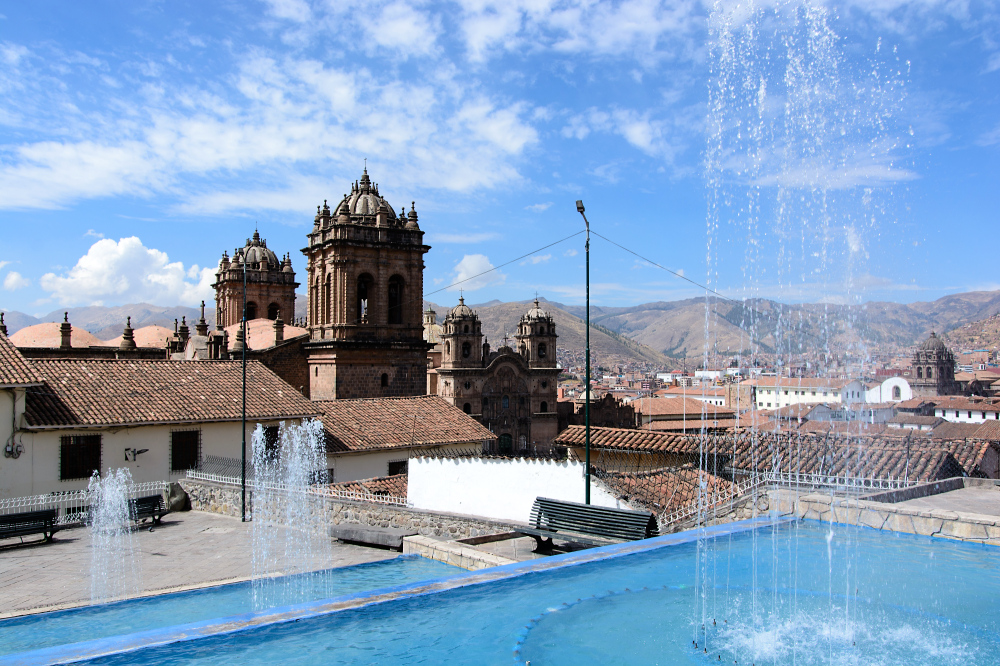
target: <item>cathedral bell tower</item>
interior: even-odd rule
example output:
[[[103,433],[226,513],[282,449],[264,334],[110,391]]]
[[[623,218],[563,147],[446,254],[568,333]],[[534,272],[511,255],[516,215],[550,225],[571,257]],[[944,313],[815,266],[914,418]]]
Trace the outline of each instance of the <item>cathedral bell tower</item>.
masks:
[[[458,306],[451,310],[445,319],[440,338],[443,346],[442,357],[442,367],[449,368],[480,368],[483,364],[483,350],[481,324],[479,318],[469,307],[464,304],[464,297],[460,297]]]
[[[427,343],[423,337],[422,313],[423,297],[423,255],[430,249],[424,242],[414,204],[408,213],[401,209],[398,216],[379,192],[378,185],[371,182],[366,170],[332,210],[325,201],[317,211],[304,253],[308,263],[308,328],[311,340],[305,345],[308,357],[311,396],[313,400],[423,395],[426,390]]]
[[[540,308],[539,302],[536,297],[533,307],[520,320],[515,338],[517,341],[518,351],[528,364],[530,368],[553,368],[557,367],[556,350],[556,341],[557,337],[553,318]]]

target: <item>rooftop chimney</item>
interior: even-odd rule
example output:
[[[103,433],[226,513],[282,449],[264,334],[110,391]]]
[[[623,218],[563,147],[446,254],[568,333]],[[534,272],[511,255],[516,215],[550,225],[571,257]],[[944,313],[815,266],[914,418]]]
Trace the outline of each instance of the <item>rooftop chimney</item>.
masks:
[[[7,330],[6,326],[4,322],[4,313],[0,311],[0,333],[7,337]]]
[[[273,324],[275,341],[275,345],[280,344],[283,340],[283,335],[284,323],[280,315],[280,310],[279,310]]]
[[[120,350],[134,350],[137,346],[134,339],[133,330],[130,323],[130,315],[127,319],[126,327],[124,329],[122,339],[120,346]]]

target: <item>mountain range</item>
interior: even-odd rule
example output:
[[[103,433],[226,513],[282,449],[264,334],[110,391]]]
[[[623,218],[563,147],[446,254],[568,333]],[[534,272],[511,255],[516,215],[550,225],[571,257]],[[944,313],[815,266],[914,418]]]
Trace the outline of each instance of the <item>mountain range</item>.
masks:
[[[636,362],[667,366],[680,359],[700,359],[707,343],[718,352],[732,354],[755,346],[762,351],[796,352],[799,348],[839,350],[860,342],[877,349],[899,349],[914,346],[934,331],[941,333],[956,332],[946,337],[955,347],[994,345],[994,334],[980,340],[975,334],[982,320],[994,321],[1000,310],[1000,291],[981,291],[949,295],[933,301],[908,303],[874,302],[853,306],[826,304],[786,304],[762,298],[743,302],[713,299],[707,305],[704,298],[649,303],[628,307],[591,306],[591,349],[597,362]],[[39,322],[61,322],[66,311],[70,321],[104,340],[120,335],[127,316],[131,316],[133,328],[149,325],[173,326],[174,319],[186,317],[190,326],[200,317],[196,308],[136,304],[110,307],[94,306],[56,310],[40,318],[14,311],[4,311],[9,334]],[[531,307],[531,301],[503,302],[496,300],[470,306],[478,313],[491,346],[498,348],[505,334],[513,337],[520,317]],[[543,308],[555,318],[560,348],[579,354],[585,346],[584,307],[540,299]],[[438,321],[442,321],[450,306],[424,302],[437,312]],[[305,298],[296,301],[296,318],[305,317]],[[206,320],[214,321],[214,309],[206,308]]]

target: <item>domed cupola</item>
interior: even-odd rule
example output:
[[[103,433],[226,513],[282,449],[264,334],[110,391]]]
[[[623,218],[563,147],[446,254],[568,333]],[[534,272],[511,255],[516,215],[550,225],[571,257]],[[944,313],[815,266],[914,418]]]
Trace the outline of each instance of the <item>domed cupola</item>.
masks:
[[[281,263],[276,254],[266,246],[266,240],[262,240],[258,231],[255,231],[252,239],[247,239],[246,245],[242,248],[236,248],[234,252],[234,262],[247,263],[249,268],[259,268],[262,270],[281,270]]]
[[[335,208],[335,218],[331,218],[331,223],[342,224],[353,224],[387,226],[401,226],[401,222],[387,201],[380,195],[377,184],[372,184],[365,168],[361,180],[353,182],[350,194],[345,194],[343,198]]]
[[[937,337],[935,332],[932,332],[929,338],[922,343],[921,349],[925,351],[931,351],[942,352],[946,350],[946,346],[942,340],[938,337]]]
[[[445,318],[440,337],[443,342],[442,365],[446,367],[478,367],[482,365],[483,353],[481,323],[475,312],[464,303],[464,297],[460,297],[459,304],[450,311]]]

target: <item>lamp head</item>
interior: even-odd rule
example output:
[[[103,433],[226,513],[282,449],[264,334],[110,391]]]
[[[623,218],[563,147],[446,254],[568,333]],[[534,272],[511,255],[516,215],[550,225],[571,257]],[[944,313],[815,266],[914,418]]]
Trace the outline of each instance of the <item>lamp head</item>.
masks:
[[[579,213],[583,214],[585,211],[584,205],[582,201],[583,200],[577,200],[576,203],[576,208]]]

